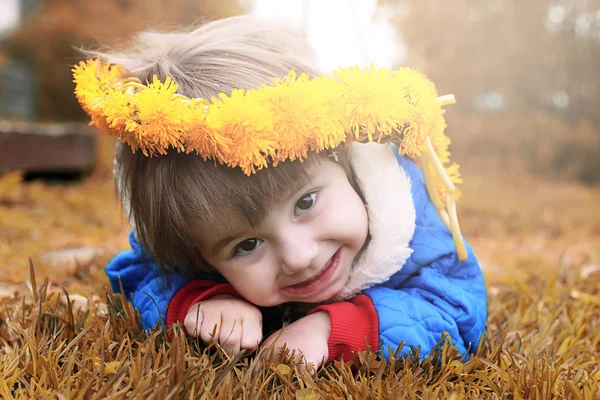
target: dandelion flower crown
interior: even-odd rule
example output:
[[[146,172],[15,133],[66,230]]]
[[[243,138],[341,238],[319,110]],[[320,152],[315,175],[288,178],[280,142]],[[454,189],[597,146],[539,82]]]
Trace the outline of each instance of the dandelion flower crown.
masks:
[[[147,156],[165,154],[170,147],[180,152],[195,153],[207,160],[215,160],[230,167],[239,167],[247,175],[285,160],[304,160],[310,152],[318,152],[352,142],[392,142],[398,146],[398,151],[416,161],[422,170],[430,197],[443,221],[452,232],[460,260],[467,258],[456,215],[456,200],[460,194],[453,184],[461,182],[456,163],[445,167],[451,159],[448,149],[450,141],[444,132],[446,126],[442,106],[454,102],[453,96],[438,97],[434,85],[422,74],[408,68],[400,68],[393,71],[373,65],[363,69],[355,67],[337,69],[332,76],[309,77],[305,74],[297,75],[293,70],[281,79],[273,79],[273,85],[265,85],[253,90],[235,90],[229,95],[222,93],[210,99],[191,99],[176,93],[179,86],[169,77],[162,83],[156,76],[145,86],[139,79],[127,77],[128,73],[121,65],[102,63],[98,60],[86,60],[73,68],[76,96],[82,107],[91,118],[90,124],[97,126],[100,130],[129,144],[133,151],[140,150]]]

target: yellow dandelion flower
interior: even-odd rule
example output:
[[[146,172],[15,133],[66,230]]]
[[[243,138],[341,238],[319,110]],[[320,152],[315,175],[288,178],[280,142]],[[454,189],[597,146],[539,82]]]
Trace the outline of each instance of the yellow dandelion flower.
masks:
[[[206,119],[208,126],[218,130],[219,136],[226,138],[230,143],[230,147],[224,152],[225,159],[221,161],[232,167],[239,166],[246,173],[254,172],[267,166],[269,158],[275,156],[276,134],[273,130],[273,112],[268,106],[257,101],[260,96],[253,90],[244,91],[240,89],[232,92],[230,97],[222,93],[216,98],[211,98],[212,103],[207,114]]]
[[[208,110],[208,101],[195,99],[191,102],[186,115],[184,125],[189,127],[186,132],[185,145],[187,153],[194,152],[206,159],[215,159],[220,160],[224,159],[231,145],[230,139],[221,136],[218,130],[209,126],[206,120],[206,114]]]
[[[310,81],[306,88],[307,93],[306,96],[310,96],[310,92],[319,102],[319,111],[318,116],[314,116],[315,120],[318,125],[317,138],[316,136],[314,147],[311,146],[311,150],[318,151],[334,148],[346,140],[347,125],[347,121],[345,113],[347,106],[342,96],[343,88],[339,81],[332,77],[318,77]]]
[[[378,141],[382,135],[391,135],[398,126],[398,122],[407,111],[403,103],[398,101],[398,82],[391,79],[391,71],[385,68],[378,68],[373,64],[367,69],[361,70],[358,66],[345,69],[339,69],[333,73],[342,82],[344,100],[347,104],[346,111],[350,130],[357,138],[361,130],[365,132],[369,141],[373,141],[375,135]]]
[[[400,152],[413,158],[418,157],[421,153],[420,149],[424,144],[426,139],[431,132],[435,115],[442,113],[441,107],[436,100],[438,97],[433,84],[421,73],[408,68],[400,68],[393,73],[395,79],[402,83],[404,95],[411,108],[410,116],[407,125],[403,128],[404,138],[400,147]]]
[[[138,139],[141,145],[152,152],[166,153],[167,148],[183,149],[181,136],[184,110],[186,105],[178,98],[173,98],[179,86],[168,77],[164,83],[154,76],[152,82],[148,84],[148,88],[135,95],[135,107],[130,109],[131,117],[138,125]]]
[[[277,134],[277,148],[273,164],[277,165],[278,161],[286,160],[305,159],[309,150],[323,150],[324,148],[337,146],[344,138],[344,128],[340,121],[332,117],[330,104],[331,94],[326,93],[327,87],[323,87],[316,80],[312,80],[305,74],[298,76],[292,71],[285,79],[276,81],[276,87],[267,87],[261,88],[264,96],[264,100],[270,107],[273,112],[273,129]],[[339,91],[339,87],[333,90]]]

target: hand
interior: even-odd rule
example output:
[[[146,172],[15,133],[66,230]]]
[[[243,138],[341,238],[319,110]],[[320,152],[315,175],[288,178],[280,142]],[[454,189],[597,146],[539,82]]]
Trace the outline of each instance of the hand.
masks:
[[[278,355],[280,349],[285,345],[290,351],[294,350],[302,356],[306,365],[312,363],[316,371],[328,359],[328,342],[331,331],[331,322],[328,312],[320,311],[313,314],[308,315],[288,325],[269,336],[260,348],[265,349],[271,346],[275,349],[274,355]]]
[[[216,340],[224,350],[231,354],[237,354],[242,349],[254,351],[262,340],[262,315],[259,309],[245,300],[229,295],[218,295],[211,298],[197,303],[190,308],[184,320],[184,325],[189,335],[200,338],[203,342],[208,343],[212,340]]]

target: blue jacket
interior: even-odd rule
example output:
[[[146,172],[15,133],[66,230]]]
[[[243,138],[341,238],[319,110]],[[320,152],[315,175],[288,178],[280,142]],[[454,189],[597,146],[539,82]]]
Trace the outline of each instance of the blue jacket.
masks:
[[[420,170],[410,159],[399,155],[394,151],[399,166],[403,168],[411,183],[411,193],[415,207],[416,223],[414,234],[409,245],[413,250],[411,256],[386,282],[362,291],[371,298],[379,320],[379,336],[383,355],[388,358],[390,347],[393,351],[404,341],[404,346],[399,355],[407,355],[413,347],[421,346],[421,356],[427,356],[446,332],[459,351],[466,356],[475,351],[485,330],[487,317],[487,300],[485,283],[480,267],[471,247],[467,244],[468,260],[459,262],[451,234],[440,219],[428,196]],[[166,320],[166,310],[175,293],[190,280],[185,274],[171,276],[171,285],[167,287],[165,279],[160,273],[155,263],[147,257],[131,232],[130,239],[132,250],[121,252],[105,267],[114,292],[120,292],[119,276],[124,292],[141,314],[143,328],[152,328]],[[222,276],[208,275],[201,278],[224,282]]]
[[[416,229],[409,246],[413,249],[413,253],[401,269],[386,282],[378,286],[363,291],[371,298],[379,316],[379,332],[382,351],[386,356],[389,348],[395,349],[403,341],[405,345],[401,352],[402,356],[410,353],[410,346],[415,347],[420,346],[422,355],[427,356],[442,337],[443,332],[447,332],[452,342],[462,354],[474,353],[485,330],[487,319],[487,295],[483,275],[476,257],[470,245],[466,244],[468,259],[463,262],[459,262],[452,236],[439,217],[433,204],[429,199],[420,169],[411,160],[396,153],[398,163],[411,179],[411,192],[415,206],[416,216]]]

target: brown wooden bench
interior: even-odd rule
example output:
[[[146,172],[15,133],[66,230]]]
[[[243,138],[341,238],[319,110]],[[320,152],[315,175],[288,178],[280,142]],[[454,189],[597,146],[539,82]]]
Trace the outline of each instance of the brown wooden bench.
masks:
[[[96,160],[96,142],[95,129],[83,123],[41,123],[0,120],[0,171],[19,169],[27,173],[41,174],[68,173],[86,173],[93,170]]]

